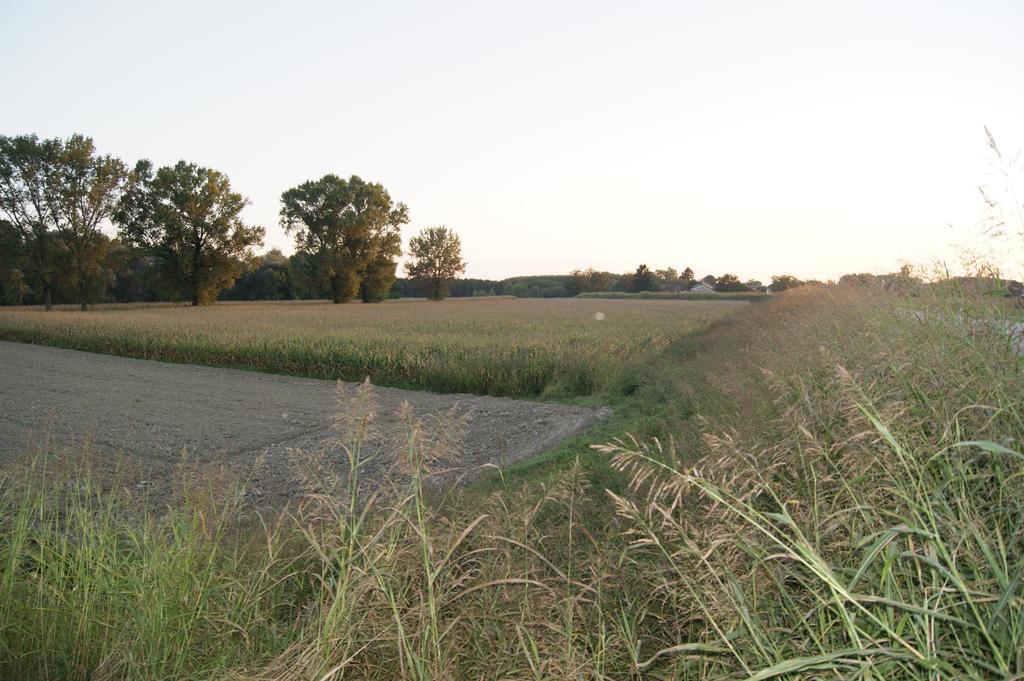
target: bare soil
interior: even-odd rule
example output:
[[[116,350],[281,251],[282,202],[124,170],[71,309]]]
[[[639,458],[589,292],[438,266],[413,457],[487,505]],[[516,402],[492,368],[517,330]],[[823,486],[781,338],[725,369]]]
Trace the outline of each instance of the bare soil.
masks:
[[[247,500],[258,506],[280,505],[317,489],[318,482],[346,472],[348,458],[339,443],[348,437],[331,424],[349,419],[360,410],[353,404],[360,386],[341,383],[342,399],[337,398],[337,384],[327,381],[245,371],[140,360],[18,343],[0,342],[0,467],[22,459],[46,436],[70,453],[90,449],[109,472],[118,471],[117,484],[145,490],[155,503],[174,504],[176,483],[184,461],[191,471],[221,471],[244,482]],[[422,422],[427,438],[441,430],[458,433],[448,458],[432,465],[446,470],[442,485],[449,485],[538,454],[609,415],[609,410],[461,394],[445,395],[372,386],[369,393],[376,415],[362,454],[375,457],[363,476],[366,492],[401,477],[395,454],[404,448],[408,409]]]

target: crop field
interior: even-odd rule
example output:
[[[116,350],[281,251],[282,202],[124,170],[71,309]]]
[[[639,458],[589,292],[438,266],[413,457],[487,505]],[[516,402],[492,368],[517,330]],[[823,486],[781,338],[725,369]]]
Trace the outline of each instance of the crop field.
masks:
[[[586,300],[579,299],[529,300],[499,298],[489,300],[397,301],[376,305],[332,305],[320,302],[267,302],[219,305],[208,308],[153,306],[76,311],[0,310],[0,339],[45,344],[74,349],[166,361],[223,366],[328,379],[361,380],[367,377],[375,384],[431,390],[509,396],[579,396],[606,390],[629,390],[631,363],[664,350],[675,340],[698,331],[747,304],[739,301]]]

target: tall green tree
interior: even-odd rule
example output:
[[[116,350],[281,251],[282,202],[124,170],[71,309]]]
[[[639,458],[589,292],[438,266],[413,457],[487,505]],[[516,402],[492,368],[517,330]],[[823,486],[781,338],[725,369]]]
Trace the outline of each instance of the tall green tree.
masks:
[[[22,135],[14,137],[0,136],[0,212],[17,233],[26,257],[25,275],[29,287],[34,291],[36,299],[44,304],[48,311],[52,308],[53,292],[61,272],[61,255],[56,236],[62,216],[50,199],[54,195],[48,184],[55,179],[54,167],[58,163],[60,140],[41,140],[35,135]]]
[[[740,280],[735,274],[727,273],[722,275],[717,280],[715,284],[715,290],[721,292],[737,292],[750,290]]]
[[[655,275],[645,264],[641,264],[632,276],[632,287],[634,292],[654,291],[657,287],[657,279]]]
[[[680,274],[680,284],[682,290],[688,290],[696,284],[694,271],[689,267],[685,267]]]
[[[99,155],[91,138],[74,135],[65,140],[58,138],[43,140],[34,135],[0,138],[0,211],[17,230],[27,252],[29,282],[41,290],[41,297],[48,310],[52,307],[52,297],[56,282],[64,274],[74,279],[78,301],[84,311],[102,270],[108,238],[101,229],[110,219],[127,186],[128,171],[121,161],[108,155]]]
[[[362,301],[366,303],[380,302],[386,299],[397,278],[396,272],[399,258],[401,254],[401,235],[396,229],[383,233],[375,247],[375,254],[364,269],[360,286],[360,293]]]
[[[417,280],[429,298],[439,300],[447,296],[450,283],[457,275],[465,271],[466,263],[462,258],[460,237],[446,226],[426,227],[410,240],[409,253],[414,259],[405,266],[408,277]]]
[[[9,221],[0,220],[0,305],[17,305],[23,302],[28,290],[23,269],[25,257],[25,250],[21,235]]]
[[[159,261],[162,278],[179,294],[194,306],[212,304],[220,291],[231,286],[253,257],[252,248],[263,244],[264,228],[246,225],[239,214],[249,203],[245,197],[233,191],[228,176],[218,171],[180,160],[176,165],[161,167],[154,174],[151,162],[143,160],[136,165],[131,188],[125,195],[116,214],[122,238]]]
[[[56,223],[58,233],[67,250],[78,293],[78,301],[83,311],[87,309],[91,291],[99,289],[97,281],[104,270],[106,253],[110,240],[102,231],[102,226],[110,221],[127,187],[129,172],[123,161],[108,155],[98,155],[92,139],[75,135],[58,144],[55,162],[49,167],[53,177],[47,182],[48,200],[59,217]]]
[[[408,222],[408,209],[403,203],[394,203],[383,185],[366,181],[355,175],[346,180],[331,173],[317,180],[309,180],[282,193],[280,219],[286,232],[295,234],[297,252],[310,256],[315,263],[320,278],[327,283],[333,303],[349,302],[359,294],[366,303],[383,300],[394,281],[398,258],[401,254],[400,227]]]

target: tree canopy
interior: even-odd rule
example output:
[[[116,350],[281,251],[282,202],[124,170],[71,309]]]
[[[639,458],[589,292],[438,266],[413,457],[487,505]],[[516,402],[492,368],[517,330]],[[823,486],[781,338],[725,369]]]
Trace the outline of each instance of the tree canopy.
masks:
[[[108,240],[101,227],[108,222],[127,186],[128,174],[126,166],[118,159],[97,153],[92,139],[81,135],[41,140],[34,134],[0,138],[0,212],[17,234],[23,253],[27,277],[23,286],[41,289],[43,302],[49,310],[56,281],[62,277],[73,279],[82,309],[86,309],[91,291],[100,272]]]
[[[419,234],[411,239],[409,248],[413,261],[406,264],[406,273],[412,278],[418,281],[428,298],[439,300],[447,296],[450,283],[457,275],[465,271],[466,263],[462,258],[460,238],[454,231],[445,226],[423,228]]]
[[[124,239],[158,261],[161,275],[170,288],[194,305],[209,304],[215,301],[220,291],[231,286],[253,256],[251,248],[263,244],[264,228],[245,225],[239,214],[248,203],[246,198],[232,190],[228,177],[221,172],[182,161],[173,166],[162,167],[154,173],[149,161],[138,162],[133,174],[133,184],[121,202],[116,216]]]
[[[21,235],[9,221],[0,220],[0,305],[18,305],[23,301],[28,290],[21,264],[24,256],[24,245]]]
[[[19,268],[25,278],[28,288],[38,290],[38,297],[48,310],[52,307],[53,290],[57,280],[67,268],[61,257],[61,250],[58,246],[57,231],[62,218],[51,198],[54,193],[50,186],[54,179],[59,153],[60,139],[41,140],[35,135],[21,135],[16,137],[0,136],[0,211],[13,231],[22,250],[24,267]]]
[[[641,264],[633,274],[632,289],[635,292],[653,291],[657,289],[657,278],[654,272],[651,271],[646,264]]]
[[[334,303],[348,302],[358,295],[366,302],[375,302],[384,299],[395,280],[397,261],[401,254],[400,227],[408,222],[408,208],[403,204],[393,202],[389,194],[381,184],[367,182],[355,175],[346,180],[334,174],[328,174],[318,180],[309,180],[282,193],[280,217],[282,225],[288,233],[294,233],[297,251],[312,256],[319,277],[326,283]]]
[[[65,141],[56,141],[56,160],[51,169],[52,177],[47,185],[54,212],[58,214],[56,228],[68,254],[77,286],[80,309],[86,310],[91,292],[102,269],[109,241],[100,227],[111,219],[128,186],[129,174],[124,162],[111,156],[97,154],[92,138],[75,135]]]
[[[748,291],[749,289],[735,274],[727,273],[720,276],[717,280],[714,287],[717,292],[729,292]]]

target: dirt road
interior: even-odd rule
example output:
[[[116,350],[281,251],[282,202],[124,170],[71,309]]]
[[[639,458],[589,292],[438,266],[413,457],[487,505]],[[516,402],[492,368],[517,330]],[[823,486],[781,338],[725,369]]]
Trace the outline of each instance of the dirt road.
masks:
[[[330,427],[334,418],[352,408],[340,407],[333,382],[244,371],[148,361],[0,341],[0,466],[16,459],[44,432],[51,432],[60,443],[88,440],[108,466],[128,470],[119,484],[145,486],[157,501],[170,502],[174,468],[181,462],[183,448],[198,469],[224,468],[247,481],[247,498],[257,505],[275,505],[310,490],[307,472],[318,451],[325,452],[327,465],[341,471],[346,460]],[[501,466],[539,453],[607,415],[608,411],[470,395],[447,395],[374,387],[371,393],[378,417],[366,451],[379,454],[368,473],[367,487],[381,484],[391,475],[401,428],[399,413],[404,402],[429,424],[452,409],[467,420],[447,480],[489,464]],[[342,386],[350,397],[358,390],[355,384]]]

